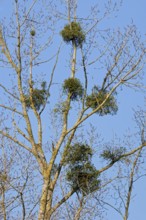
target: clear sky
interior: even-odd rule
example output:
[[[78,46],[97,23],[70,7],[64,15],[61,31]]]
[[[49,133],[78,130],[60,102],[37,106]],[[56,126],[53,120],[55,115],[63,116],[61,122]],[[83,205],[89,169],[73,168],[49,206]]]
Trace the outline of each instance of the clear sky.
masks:
[[[118,97],[119,110],[117,115],[112,117],[102,117],[97,119],[98,123],[97,127],[102,136],[109,139],[117,133],[121,137],[129,129],[135,133],[135,125],[133,121],[133,114],[135,113],[132,111],[140,106],[144,107],[144,101],[143,94],[136,92],[129,91],[128,94],[126,92],[122,92]],[[146,28],[146,0],[124,0],[118,13],[116,13],[116,16],[111,17],[104,25],[108,27],[111,26],[116,28],[118,27],[125,28],[123,27],[132,22],[136,25],[143,39],[145,38]],[[134,194],[135,195],[134,199],[131,204],[130,212],[130,216],[128,220],[146,220],[146,194],[145,192],[146,180],[142,179],[136,183]],[[11,0],[0,0],[0,19],[4,16],[7,17],[11,9],[10,5]],[[79,0],[79,3],[83,3],[84,7],[81,12],[85,14],[88,9],[89,4],[93,3],[100,2],[99,0]],[[109,213],[107,220],[119,220],[122,218],[117,215],[115,215],[114,211]],[[146,73],[144,79],[146,85]],[[92,123],[96,119],[91,118]]]

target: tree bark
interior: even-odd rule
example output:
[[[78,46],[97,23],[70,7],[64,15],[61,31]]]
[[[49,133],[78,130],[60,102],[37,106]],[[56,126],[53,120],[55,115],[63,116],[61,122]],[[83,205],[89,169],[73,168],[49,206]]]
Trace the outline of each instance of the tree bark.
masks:
[[[42,194],[40,201],[40,207],[39,211],[38,220],[49,220],[51,216],[51,212],[52,198],[52,190],[50,190],[49,181],[50,180],[44,180],[44,183],[42,188],[42,192],[41,196]]]

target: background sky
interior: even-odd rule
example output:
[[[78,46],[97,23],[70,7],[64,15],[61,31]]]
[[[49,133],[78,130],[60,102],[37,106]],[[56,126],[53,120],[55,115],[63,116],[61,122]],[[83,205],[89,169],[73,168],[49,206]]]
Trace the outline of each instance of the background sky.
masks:
[[[109,116],[98,118],[97,127],[102,136],[108,140],[109,140],[116,134],[121,138],[130,128],[131,132],[136,132],[136,127],[135,123],[133,119],[134,117],[134,113],[133,109],[138,109],[138,106],[145,108],[144,103],[144,99],[143,94],[137,92],[129,91],[128,89],[128,93],[124,92],[124,91],[119,94],[118,97],[119,110],[116,116],[112,117],[107,117]],[[108,19],[104,25],[107,27],[111,26],[111,22],[113,27],[117,28],[118,27],[124,28],[128,24],[132,22],[136,25],[143,39],[145,38],[146,28],[146,0],[125,0],[121,6],[118,13],[116,13],[116,16],[111,16],[109,20]],[[135,195],[130,207],[130,215],[129,220],[146,220],[146,182],[145,178],[144,178],[136,183],[135,189],[133,195]],[[11,2],[13,1],[7,0],[0,0],[0,18],[6,17],[9,15],[9,11],[11,11]],[[82,13],[85,14],[88,9],[89,5],[93,3],[100,2],[97,0],[79,0],[79,3],[84,3],[84,8],[78,10],[83,10]],[[108,218],[105,220],[119,220],[122,218],[114,212],[109,212]],[[0,74],[0,79],[5,80],[1,73]],[[95,118],[91,118],[91,122],[95,122]],[[146,73],[144,79],[146,83]]]

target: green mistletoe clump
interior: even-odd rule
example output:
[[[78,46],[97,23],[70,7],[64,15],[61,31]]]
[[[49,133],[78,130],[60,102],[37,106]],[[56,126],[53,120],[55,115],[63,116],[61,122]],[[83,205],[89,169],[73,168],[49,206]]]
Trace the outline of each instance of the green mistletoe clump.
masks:
[[[69,78],[65,80],[63,86],[63,91],[68,94],[70,94],[71,100],[77,100],[77,99],[82,97],[83,93],[83,88],[81,83],[79,79],[75,78]]]
[[[61,32],[62,33],[60,33],[63,39],[66,43],[72,43],[72,44],[77,46],[78,48],[78,46],[82,46],[82,45],[85,40],[85,35],[81,27],[80,23],[76,22],[72,22],[69,24],[67,24]]]
[[[32,103],[36,109],[36,110],[40,110],[41,106],[43,106],[45,103],[48,96],[48,91],[46,87],[46,82],[42,82],[41,87],[41,89],[35,88],[33,89],[32,96],[30,96],[30,94],[25,95],[25,100],[26,106],[28,109],[32,108]]]
[[[87,96],[86,101],[86,106],[92,108],[93,110],[99,107],[99,108],[96,113],[97,113],[101,116],[103,116],[109,114],[116,114],[116,113],[118,109],[116,101],[114,96],[112,95],[110,95],[107,99],[108,93],[109,95],[108,91],[102,89],[100,90],[95,86],[93,89],[93,90],[92,94]],[[101,107],[98,106],[102,105],[101,106]]]
[[[99,177],[99,173],[91,162],[91,160],[93,153],[91,147],[85,144],[77,143],[75,144],[70,146],[66,146],[63,156],[63,162],[64,166],[68,166],[67,172],[66,174],[66,178],[69,184],[75,191],[79,191],[80,192],[85,196],[92,192],[99,187],[100,181],[98,178]]]
[[[102,151],[101,157],[110,162],[113,163],[119,160],[121,157],[126,151],[126,149],[122,147],[116,148],[107,147],[103,152]]]

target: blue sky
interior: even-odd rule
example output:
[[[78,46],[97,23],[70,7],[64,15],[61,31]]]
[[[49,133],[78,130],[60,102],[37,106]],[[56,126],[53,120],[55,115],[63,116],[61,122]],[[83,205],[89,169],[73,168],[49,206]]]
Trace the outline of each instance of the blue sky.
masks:
[[[144,107],[144,101],[143,94],[136,92],[128,91],[128,94],[123,91],[118,96],[119,111],[117,115],[112,117],[98,118],[97,128],[99,129],[99,133],[105,138],[109,139],[115,135],[116,132],[121,138],[125,133],[129,129],[135,133],[135,124],[133,120],[134,109],[138,108],[138,106]],[[116,13],[116,17],[112,16],[103,24],[108,27],[112,24],[112,27],[118,28],[119,27],[124,28],[124,26],[132,22],[136,25],[138,29],[141,34],[142,38],[145,38],[146,28],[145,16],[146,12],[146,0],[125,0],[122,5],[118,13]],[[146,213],[145,211],[146,197],[144,194],[145,190],[146,180],[143,179],[142,181],[138,181],[136,185],[134,193],[136,196],[131,204],[129,220],[145,220]],[[5,17],[9,14],[9,10],[11,10],[10,4],[11,0],[0,0],[0,18]],[[79,0],[79,3],[84,4],[84,7],[82,13],[85,14],[88,9],[89,4],[101,2],[97,0]],[[107,220],[120,220],[121,218],[113,213],[110,212]],[[95,118],[91,118],[91,121],[94,122]],[[144,79],[146,83],[146,74]],[[0,75],[0,79],[4,78]]]

